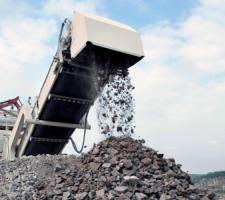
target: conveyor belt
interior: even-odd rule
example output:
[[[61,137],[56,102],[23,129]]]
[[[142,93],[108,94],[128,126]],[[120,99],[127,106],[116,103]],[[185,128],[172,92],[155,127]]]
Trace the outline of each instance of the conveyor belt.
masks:
[[[43,120],[57,122],[62,122],[76,124],[80,123],[81,120],[91,105],[95,100],[97,98],[100,85],[103,86],[108,81],[107,79],[102,82],[97,82],[97,75],[95,72],[102,70],[108,75],[115,72],[116,70],[130,67],[140,60],[143,57],[138,57],[100,47],[87,43],[87,45],[73,60],[65,61],[62,66],[61,72],[59,75],[50,92],[50,97],[45,104],[38,118],[39,120]],[[31,135],[31,139],[28,143],[25,150],[24,155],[51,154],[56,154],[60,153],[75,129],[40,125],[36,125]],[[51,138],[55,140],[50,141]]]

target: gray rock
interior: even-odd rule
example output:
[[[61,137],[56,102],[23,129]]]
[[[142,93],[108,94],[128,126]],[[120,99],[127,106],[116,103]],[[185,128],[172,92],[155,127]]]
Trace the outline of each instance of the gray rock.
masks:
[[[99,198],[104,199],[105,197],[105,190],[103,189],[96,191],[96,197]]]
[[[104,168],[108,168],[111,167],[111,163],[105,163],[101,166]]]
[[[101,164],[102,163],[91,162],[90,165],[90,167],[92,171],[96,171],[100,168]]]
[[[92,154],[96,155],[99,154],[99,148],[97,147],[95,147],[92,152]]]
[[[63,192],[63,196],[62,200],[66,200],[69,199],[69,198],[71,194],[71,193],[67,191],[68,192]]]
[[[167,195],[166,194],[162,194],[160,197],[160,200],[166,200],[167,199]]]
[[[0,160],[0,200],[9,199],[15,200],[26,199],[40,200],[49,199],[64,199],[75,199],[79,200],[96,199],[130,199],[132,200],[145,199],[175,200],[189,200],[216,200],[217,198],[214,193],[199,188],[191,184],[189,175],[181,170],[179,166],[175,164],[174,159],[165,159],[154,150],[144,146],[141,141],[125,137],[121,138],[114,138],[112,137],[94,146],[94,148],[97,154],[93,154],[92,151],[79,157],[62,155],[43,155],[24,157],[11,161]]]
[[[128,188],[127,186],[117,186],[114,190],[119,193],[123,193],[127,192]]]
[[[55,169],[54,167],[55,172],[57,172],[63,169],[61,165],[57,163],[55,166]]]
[[[137,200],[143,200],[147,199],[147,195],[146,195],[143,193],[135,193],[135,196]]]
[[[130,161],[132,160],[125,159],[121,162],[123,162],[125,168],[127,169],[131,169],[133,166],[132,162]]]
[[[53,189],[53,192],[57,195],[59,195],[63,193],[62,190],[58,189]]]
[[[149,158],[145,158],[140,161],[146,166],[151,164],[152,162],[153,161]]]
[[[96,195],[96,192],[92,190],[92,192],[91,190],[88,194],[88,196],[90,199],[94,199]]]
[[[113,200],[115,197],[113,193],[111,192],[109,192],[108,197],[109,200]]]
[[[76,194],[75,197],[77,200],[83,200],[87,198],[88,197],[88,193],[87,192],[83,192],[83,193]]]

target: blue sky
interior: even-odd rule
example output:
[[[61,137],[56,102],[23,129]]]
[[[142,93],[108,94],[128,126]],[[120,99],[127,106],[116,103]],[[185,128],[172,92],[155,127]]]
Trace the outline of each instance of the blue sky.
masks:
[[[132,1],[128,0],[104,0],[100,1],[103,2],[100,9],[96,8],[98,11],[103,12],[112,19],[125,23],[129,25],[138,29],[151,24],[155,24],[161,21],[169,21],[173,23],[182,19],[188,16],[191,12],[192,8],[199,4],[199,0],[187,0],[183,1],[175,0],[154,0],[150,1],[146,0],[136,0]],[[1,15],[5,17],[15,14],[15,10],[10,8],[18,3],[19,5],[23,4],[23,7],[17,7],[16,13],[22,14],[23,11],[26,10],[26,16],[43,18],[44,17],[50,17],[45,15],[41,12],[39,12],[42,8],[46,1],[27,0],[25,5],[21,0],[15,0],[13,1],[4,1],[0,2],[1,8],[0,6]],[[62,21],[57,21],[60,23]]]
[[[137,0],[133,1],[125,0],[118,0],[112,1],[108,0],[106,4],[105,8],[108,15],[112,18],[118,21],[122,21],[122,22],[130,25],[139,29],[147,25],[152,25],[164,20],[174,22],[178,21],[188,15],[192,8],[198,4],[198,1],[194,0],[178,1],[180,0],[159,0],[161,1],[155,0],[150,1],[148,0]]]
[[[110,18],[128,24],[140,32],[145,53],[145,58],[130,70],[130,75],[135,86],[134,96],[136,100],[136,136],[146,139],[148,145],[164,153],[168,157],[174,157],[178,163],[183,164],[183,169],[195,173],[202,173],[210,171],[225,169],[225,160],[220,158],[225,157],[224,147],[225,143],[225,57],[225,0],[131,0],[43,0],[39,1],[31,0],[26,1],[18,0],[0,1],[0,99],[4,100],[19,95],[25,103],[28,96],[35,98],[39,91],[56,50],[58,33],[63,19],[72,16],[73,10],[81,10]],[[91,147],[93,140],[98,143],[103,137],[98,134],[98,130],[95,113],[95,105],[91,112],[89,120],[92,125],[91,135],[87,140],[87,145]],[[65,152],[72,153],[71,145],[67,145]],[[80,139],[80,132],[75,132],[74,137]]]

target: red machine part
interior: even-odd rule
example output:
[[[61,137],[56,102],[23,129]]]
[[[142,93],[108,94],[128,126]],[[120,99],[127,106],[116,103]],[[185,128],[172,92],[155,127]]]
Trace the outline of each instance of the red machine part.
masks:
[[[19,111],[22,104],[19,98],[19,96],[13,99],[10,99],[6,101],[2,102],[0,102],[0,109],[1,109],[5,108],[9,106],[13,106],[14,105],[17,109]]]

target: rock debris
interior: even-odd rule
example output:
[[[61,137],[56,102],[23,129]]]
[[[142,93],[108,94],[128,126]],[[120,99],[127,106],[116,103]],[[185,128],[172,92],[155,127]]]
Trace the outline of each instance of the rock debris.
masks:
[[[181,165],[177,165],[173,159],[164,159],[163,155],[152,149],[144,146],[144,140],[135,140],[129,137],[111,137],[93,146],[91,151],[78,157],[65,155],[46,155],[23,157],[14,161],[0,161],[0,200],[18,200],[16,199],[39,200],[53,199],[68,200],[72,199],[83,200],[95,199],[110,200],[143,200],[147,199],[154,200],[210,200],[218,199],[214,193],[204,190],[198,188],[193,185],[188,174],[181,170]]]
[[[134,86],[131,84],[131,80],[129,76],[123,76],[115,75],[112,81],[107,84],[102,91],[98,100],[98,107],[97,111],[98,115],[98,122],[100,129],[101,133],[107,136],[117,136],[124,135],[129,136],[133,135],[135,126],[134,125],[134,99],[132,95],[132,91],[134,90]]]

